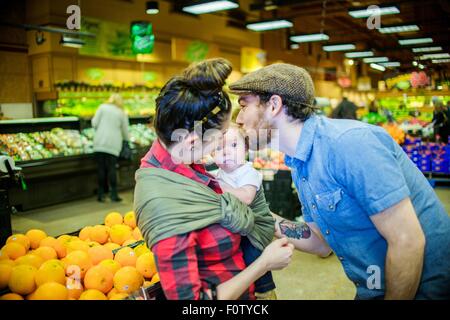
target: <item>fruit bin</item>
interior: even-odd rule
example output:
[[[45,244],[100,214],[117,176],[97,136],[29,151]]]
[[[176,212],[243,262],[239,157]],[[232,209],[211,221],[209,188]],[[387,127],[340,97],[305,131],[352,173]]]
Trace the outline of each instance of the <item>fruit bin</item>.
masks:
[[[138,300],[156,300],[165,299],[160,283],[153,255],[143,239],[142,235],[137,227],[134,212],[130,211],[123,216],[117,212],[112,212],[107,215],[103,224],[94,226],[87,226],[76,232],[60,236],[56,238],[48,236],[44,231],[35,229],[30,230],[24,234],[13,234],[7,241],[0,251],[0,299],[59,300],[121,300],[125,299]]]

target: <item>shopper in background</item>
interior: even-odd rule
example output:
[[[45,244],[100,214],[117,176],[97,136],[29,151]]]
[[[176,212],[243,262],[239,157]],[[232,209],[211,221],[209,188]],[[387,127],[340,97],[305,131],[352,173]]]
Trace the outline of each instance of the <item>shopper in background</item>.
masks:
[[[351,119],[355,120],[357,119],[357,115],[356,113],[357,107],[353,102],[349,101],[347,97],[343,97],[343,99],[339,105],[333,110],[332,115],[331,117],[337,119]]]
[[[135,201],[134,205],[138,226],[154,256],[164,294],[169,299],[254,299],[254,282],[270,270],[282,269],[290,263],[293,247],[284,238],[271,243],[274,232],[274,221],[265,201],[259,204],[260,209],[266,209],[264,214],[258,215],[230,193],[224,193],[216,179],[206,172],[205,166],[199,163],[203,156],[209,155],[217,145],[203,137],[207,130],[216,129],[220,137],[227,130],[231,113],[231,102],[223,87],[232,70],[229,62],[223,59],[212,59],[195,64],[186,69],[182,75],[173,77],[162,89],[156,101],[156,113],[154,125],[158,138],[141,162],[141,167],[136,173]],[[241,245],[241,234],[247,236],[252,245],[263,251],[252,263],[246,266]],[[184,134],[177,137],[173,134]]]
[[[123,109],[123,98],[118,94],[112,94],[107,103],[100,105],[95,114],[92,120],[92,125],[95,130],[94,141],[93,140],[95,154],[98,168],[98,201],[104,202],[106,189],[109,185],[110,193],[110,197],[112,201],[117,202],[122,201],[117,192],[117,176],[116,169],[118,157],[122,149],[123,141],[129,141],[128,130],[129,121],[127,115]]]
[[[441,142],[448,143],[448,138],[450,134],[450,113],[448,108],[444,105],[442,101],[438,100],[434,104],[434,108],[432,124],[434,129],[434,133]]]
[[[332,249],[339,258],[346,273],[356,286],[358,299],[450,299],[450,218],[426,178],[385,130],[379,127],[352,120],[336,120],[316,115],[313,107],[314,85],[307,71],[297,66],[286,64],[274,64],[248,74],[229,86],[232,92],[239,94],[240,113],[236,119],[250,137],[262,129],[276,129],[267,140],[278,137],[279,150],[286,154],[285,162],[291,169],[292,177],[298,191],[305,223],[291,223],[291,242],[300,250],[323,255],[325,248]],[[267,144],[260,139],[257,144],[250,144],[251,148],[264,148]],[[277,217],[276,228],[280,233],[282,218]]]

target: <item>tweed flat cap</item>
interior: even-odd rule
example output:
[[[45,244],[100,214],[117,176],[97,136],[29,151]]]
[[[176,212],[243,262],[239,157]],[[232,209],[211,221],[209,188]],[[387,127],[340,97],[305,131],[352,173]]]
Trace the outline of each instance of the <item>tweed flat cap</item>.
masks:
[[[250,73],[244,76],[239,80],[229,85],[230,91],[235,94],[250,93],[269,93],[282,95],[308,105],[312,105],[314,100],[314,85],[310,75],[305,69],[294,65],[282,63],[277,63],[262,68],[256,71]]]

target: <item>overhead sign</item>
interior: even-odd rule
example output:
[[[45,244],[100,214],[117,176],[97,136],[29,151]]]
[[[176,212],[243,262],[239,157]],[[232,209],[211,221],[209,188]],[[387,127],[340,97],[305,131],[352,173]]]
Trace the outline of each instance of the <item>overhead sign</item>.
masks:
[[[191,40],[179,38],[172,38],[172,60],[190,63],[221,56],[218,45],[211,43],[198,40]]]

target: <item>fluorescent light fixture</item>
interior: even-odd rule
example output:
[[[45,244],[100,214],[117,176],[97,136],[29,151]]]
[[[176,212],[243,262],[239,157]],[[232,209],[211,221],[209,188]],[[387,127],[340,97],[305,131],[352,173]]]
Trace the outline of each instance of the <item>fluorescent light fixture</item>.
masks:
[[[300,45],[296,43],[293,44],[292,45],[291,43],[290,48],[296,50],[294,49],[299,49]]]
[[[443,50],[442,47],[438,46],[433,46],[435,47],[428,47],[412,48],[412,51],[415,53],[426,52],[430,52],[439,51]]]
[[[364,8],[366,9],[353,9],[349,10],[348,14],[354,18],[365,18],[376,15],[385,15],[396,14],[400,13],[400,10],[395,6],[389,6],[387,7],[381,7],[374,9]]]
[[[291,41],[299,43],[306,42],[325,41],[329,40],[329,36],[325,34],[319,33],[318,34],[314,34],[302,35],[291,36],[290,39]]]
[[[60,42],[61,45],[67,47],[77,48],[81,48],[84,44],[85,46],[85,41],[82,40],[78,38],[74,38],[66,36],[67,35],[62,35]]]
[[[157,1],[147,1],[146,4],[146,13],[149,14],[158,14],[159,12],[159,5]]]
[[[399,67],[401,65],[400,62],[381,62],[383,63],[378,63],[381,65],[385,67]]]
[[[424,69],[426,67],[424,65],[420,64],[418,64],[418,66],[420,69]]]
[[[402,45],[410,45],[419,44],[432,43],[433,41],[433,39],[431,38],[414,38],[412,39],[403,39],[399,40],[399,44]]]
[[[408,25],[384,27],[380,27],[378,30],[379,32],[384,34],[397,33],[409,32],[416,31],[420,30],[419,26],[414,24],[412,25]]]
[[[418,64],[418,62],[417,61],[413,61],[412,64],[413,66],[417,66]]]
[[[249,29],[253,31],[263,31],[280,29],[293,27],[293,23],[292,22],[287,20],[282,19],[280,20],[263,21],[259,22],[251,23],[246,25],[247,29]]]
[[[385,71],[386,69],[386,68],[380,65],[373,63],[371,63],[370,66],[373,69],[380,71]]]
[[[357,47],[353,44],[337,44],[335,45],[330,45],[324,46],[322,47],[324,51],[330,52],[335,51],[348,51],[353,50]]]
[[[359,58],[370,57],[374,56],[374,53],[371,51],[362,51],[358,52],[351,52],[345,53],[345,57],[348,58]]]
[[[442,63],[450,63],[450,59],[433,59],[432,62],[433,63],[437,64]]]
[[[385,62],[389,61],[389,58],[387,57],[372,57],[370,58],[365,58],[362,60],[366,63],[374,63]]]
[[[239,7],[239,4],[233,1],[219,1],[215,0],[217,1],[209,1],[198,4],[194,4],[182,7],[182,11],[197,15],[202,14],[220,11],[234,9]]]
[[[433,54],[426,54],[421,56],[420,59],[421,60],[431,59],[435,59],[450,58],[450,54],[448,53],[437,53]]]

